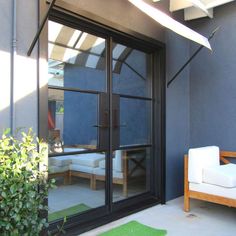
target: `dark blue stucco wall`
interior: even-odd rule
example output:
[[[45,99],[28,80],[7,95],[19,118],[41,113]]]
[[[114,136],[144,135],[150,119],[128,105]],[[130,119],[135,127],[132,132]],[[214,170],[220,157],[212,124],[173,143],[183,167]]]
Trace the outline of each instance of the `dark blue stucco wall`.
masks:
[[[191,64],[190,77],[190,146],[194,147],[210,145],[218,145],[221,149],[230,150],[236,150],[236,2],[230,3],[214,9],[214,18],[210,20],[206,19],[198,20],[191,23],[191,26],[202,34],[209,35],[212,30],[219,26],[221,27],[211,42],[213,52],[211,53],[207,50],[203,50],[195,59]],[[196,47],[191,47],[192,52]]]
[[[188,22],[189,27],[204,35],[208,36],[216,27],[220,26],[220,29],[212,40],[211,43],[213,50],[212,54],[208,49],[203,49],[178,78],[166,91],[166,199],[169,200],[179,196],[183,195],[183,155],[192,147],[198,147],[210,145],[218,145],[221,149],[228,150],[236,150],[236,58],[236,1],[216,8],[214,8],[214,19],[204,18]],[[168,32],[166,34],[167,58],[166,62],[167,68],[167,81],[177,71],[199,46],[196,44],[187,41],[172,33]]]
[[[187,150],[189,145],[189,68],[188,66],[166,90],[166,201],[183,195],[183,157]],[[166,34],[166,75],[168,82],[171,78],[187,60],[189,55],[189,41],[169,31]]]
[[[97,138],[97,129],[94,125],[98,124],[98,111],[99,97],[95,94],[91,94],[72,92],[65,92],[64,95],[64,137],[63,137],[65,145],[82,144],[87,144],[94,143]],[[121,145],[136,144],[143,144],[148,142],[150,131],[149,123],[150,118],[149,114],[151,110],[150,103],[151,102],[135,99],[120,98],[120,121],[121,125],[120,140]],[[113,73],[113,89],[114,93],[141,96],[147,96],[148,92],[148,83],[146,78],[147,68],[145,64],[146,56],[134,49],[125,62],[130,66],[124,64],[121,69],[120,73]],[[95,69],[75,66],[76,65],[66,64],[64,70],[64,86],[66,87],[79,88],[85,90],[93,90],[101,92],[106,92],[106,76],[104,71]],[[130,69],[130,67],[135,68],[137,73]]]

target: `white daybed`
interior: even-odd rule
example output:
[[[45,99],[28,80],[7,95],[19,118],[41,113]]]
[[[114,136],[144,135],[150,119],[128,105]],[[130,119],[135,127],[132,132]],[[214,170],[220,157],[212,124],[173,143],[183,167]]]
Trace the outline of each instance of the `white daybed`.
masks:
[[[236,165],[229,162],[228,158],[236,158],[236,152],[219,151],[219,147],[213,146],[207,146],[209,147],[195,148],[189,150],[188,155],[185,155],[184,162],[184,210],[189,212],[190,208],[190,198],[202,200],[220,204],[225,205],[232,207],[236,207]]]

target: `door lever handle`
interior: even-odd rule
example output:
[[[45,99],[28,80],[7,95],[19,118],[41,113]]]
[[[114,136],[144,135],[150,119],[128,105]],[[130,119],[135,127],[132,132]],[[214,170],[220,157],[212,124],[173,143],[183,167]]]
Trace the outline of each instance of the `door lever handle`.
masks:
[[[108,128],[110,127],[106,125],[105,125],[93,125],[93,127],[101,128],[105,128],[103,129]]]

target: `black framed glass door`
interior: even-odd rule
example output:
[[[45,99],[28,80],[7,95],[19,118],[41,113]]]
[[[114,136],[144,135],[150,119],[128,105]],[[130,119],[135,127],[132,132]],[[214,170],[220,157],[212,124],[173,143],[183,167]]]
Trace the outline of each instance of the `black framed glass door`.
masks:
[[[152,76],[151,65],[152,55],[131,47],[119,43],[113,42],[112,47],[112,94],[114,107],[112,108],[113,114],[113,138],[116,144],[114,146],[114,154],[112,162],[112,177],[113,181],[112,200],[113,203],[145,193],[150,191],[150,164],[152,149]],[[122,191],[120,191],[119,185],[122,185]]]
[[[106,213],[106,170],[102,168],[101,179],[98,183],[94,177],[94,172],[102,163],[106,163],[108,156],[108,148],[105,141],[108,139],[108,126],[104,128],[105,123],[108,125],[108,113],[106,113],[106,103],[104,97],[107,93],[106,56],[106,39],[53,21],[49,21],[48,48],[49,48],[48,63],[48,104],[49,164],[49,178],[54,178],[56,181],[56,188],[49,191],[48,203],[49,207],[48,218],[50,222],[55,222],[65,217],[69,218],[76,215],[85,213],[101,207]]]
[[[104,216],[108,216],[134,202],[138,202],[139,198],[143,200],[142,196],[153,196],[153,139],[154,135],[153,112],[154,107],[153,90],[153,69],[154,57],[152,51],[139,50],[137,46],[133,47],[129,43],[119,42],[117,37],[112,37],[108,34],[95,32],[96,30],[86,31],[53,21],[49,21],[48,47],[49,51],[48,60],[48,109],[49,177],[56,179],[56,188],[49,191],[48,201],[49,205],[49,222],[54,226],[66,216],[69,222],[74,224]]]

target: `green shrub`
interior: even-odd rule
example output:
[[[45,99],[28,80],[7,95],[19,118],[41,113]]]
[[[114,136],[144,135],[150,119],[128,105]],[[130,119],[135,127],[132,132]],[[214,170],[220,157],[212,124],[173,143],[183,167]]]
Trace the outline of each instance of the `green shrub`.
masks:
[[[47,197],[49,188],[53,187],[53,181],[47,182],[45,175],[46,171],[40,171],[39,167],[43,161],[48,148],[32,134],[31,128],[27,133],[21,132],[18,138],[9,135],[9,130],[3,134],[2,139],[0,139],[0,236],[19,236],[23,235],[30,236],[37,236],[43,228],[48,227],[47,219],[40,216],[40,212],[49,210],[45,201]],[[41,150],[37,150],[39,146]]]

